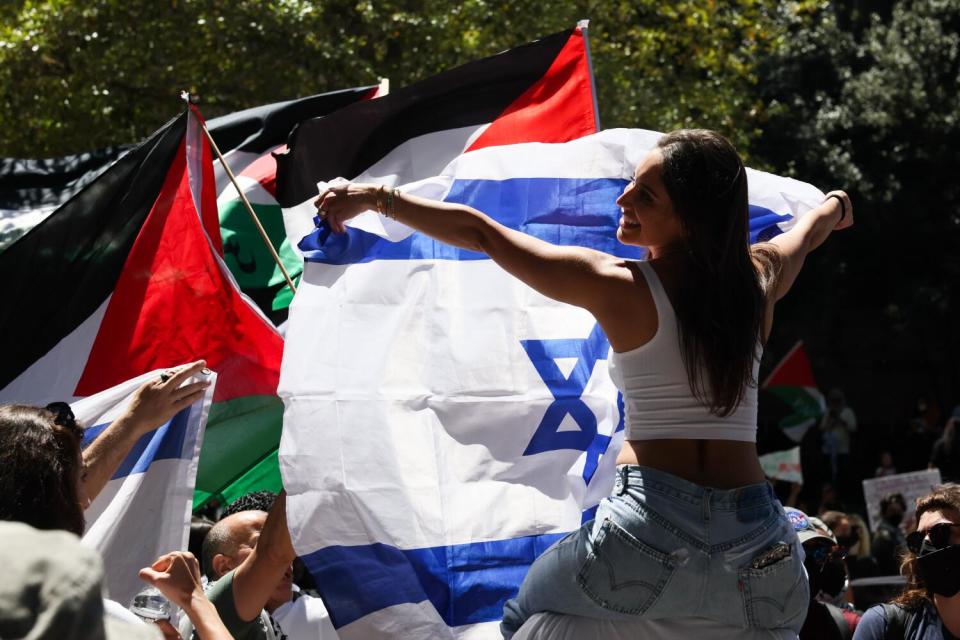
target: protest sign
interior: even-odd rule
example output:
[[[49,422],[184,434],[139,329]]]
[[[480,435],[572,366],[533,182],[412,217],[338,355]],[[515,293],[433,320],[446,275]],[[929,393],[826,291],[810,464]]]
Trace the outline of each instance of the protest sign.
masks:
[[[790,449],[768,453],[759,457],[764,474],[769,478],[794,483],[803,483],[803,478],[800,457],[800,447],[795,447]]]
[[[881,521],[880,502],[884,497],[899,492],[904,498],[907,509],[904,515],[904,521],[908,520],[914,515],[916,499],[930,492],[934,486],[941,484],[941,478],[940,471],[936,469],[927,470],[893,475],[877,478],[863,480],[864,497],[867,508],[870,528],[873,532]]]

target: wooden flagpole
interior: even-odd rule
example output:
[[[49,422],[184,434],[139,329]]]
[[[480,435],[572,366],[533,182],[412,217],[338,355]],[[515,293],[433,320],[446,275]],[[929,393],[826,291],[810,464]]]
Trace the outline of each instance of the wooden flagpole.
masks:
[[[290,290],[296,295],[297,289],[291,277],[283,264],[281,259],[250,203],[237,181],[235,176],[220,151],[202,118],[200,121],[202,129],[213,150],[219,159],[231,182],[235,188],[255,226],[277,265],[280,269]],[[190,107],[191,103],[189,93],[183,90],[180,96]]]
[[[269,250],[275,262],[280,269],[285,279],[288,286],[295,295],[297,290],[293,281],[260,221],[253,209],[248,199],[238,183],[233,173],[212,137],[204,122],[201,121],[202,128],[208,140],[241,199],[246,209],[265,244]]]

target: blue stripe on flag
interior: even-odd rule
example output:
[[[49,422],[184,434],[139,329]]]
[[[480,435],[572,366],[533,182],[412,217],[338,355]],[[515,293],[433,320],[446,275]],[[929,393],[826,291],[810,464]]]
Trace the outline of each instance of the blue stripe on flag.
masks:
[[[115,479],[146,471],[153,461],[165,459],[173,459],[190,456],[184,454],[183,447],[189,424],[190,406],[175,415],[172,419],[155,430],[142,436],[134,445],[111,479]],[[103,423],[84,430],[82,447],[86,447],[112,423]]]
[[[516,178],[503,180],[454,180],[445,201],[466,204],[486,213],[504,225],[558,245],[571,245],[589,247],[627,259],[639,259],[644,254],[640,248],[620,244],[615,237],[621,212],[614,202],[628,182],[621,179]],[[391,242],[368,232],[348,227],[346,234],[332,234],[325,224],[301,240],[298,245],[307,261],[329,264],[351,264],[380,260],[475,260],[488,259],[484,254],[454,247],[417,233],[399,242]],[[792,219],[789,214],[781,215],[762,207],[750,205],[750,242],[768,240],[781,232],[776,223]]]
[[[400,604],[430,601],[448,626],[455,626],[501,620],[505,601],[515,595],[532,562],[564,534],[546,534],[505,540],[406,550],[383,544],[325,547],[302,558],[319,586],[322,596],[336,628],[340,628],[376,611]]]

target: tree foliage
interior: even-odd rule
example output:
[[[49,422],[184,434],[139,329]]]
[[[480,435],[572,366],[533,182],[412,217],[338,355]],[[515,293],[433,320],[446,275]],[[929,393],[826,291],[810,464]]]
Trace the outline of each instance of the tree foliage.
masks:
[[[787,44],[760,66],[761,87],[769,119],[754,149],[770,163],[818,185],[843,187],[853,195],[858,227],[841,242],[831,242],[815,254],[803,277],[802,304],[791,306],[783,315],[791,319],[777,329],[784,335],[801,331],[820,337],[825,358],[845,364],[847,379],[865,378],[890,392],[870,399],[875,403],[898,397],[925,393],[949,404],[957,401],[960,388],[960,343],[956,330],[960,299],[960,180],[956,180],[960,143],[960,4],[949,0],[902,0],[878,4],[879,13],[864,11],[858,2],[839,9],[821,7],[804,27],[789,31]],[[890,407],[891,413],[903,415],[903,407]]]
[[[387,76],[396,88],[451,67],[573,26],[580,18],[591,18],[591,42],[603,125],[668,129],[684,126],[709,126],[726,132],[746,151],[759,132],[762,110],[755,91],[757,61],[773,52],[784,28],[804,3],[781,4],[751,0],[719,3],[712,0],[579,2],[544,0],[442,2],[438,0],[405,1],[209,0],[24,0],[6,6],[0,31],[0,121],[4,126],[0,154],[33,157],[62,154],[133,141],[148,135],[180,108],[175,99],[182,88],[198,96],[208,118],[254,105],[373,82]]]

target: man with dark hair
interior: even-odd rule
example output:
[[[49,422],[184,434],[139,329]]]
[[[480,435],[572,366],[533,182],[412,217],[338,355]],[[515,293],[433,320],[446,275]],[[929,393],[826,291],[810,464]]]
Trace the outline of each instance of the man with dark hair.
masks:
[[[258,511],[269,512],[273,504],[277,497],[276,493],[265,490],[259,490],[244,494],[229,504],[220,518],[220,521],[234,514],[244,511]]]

